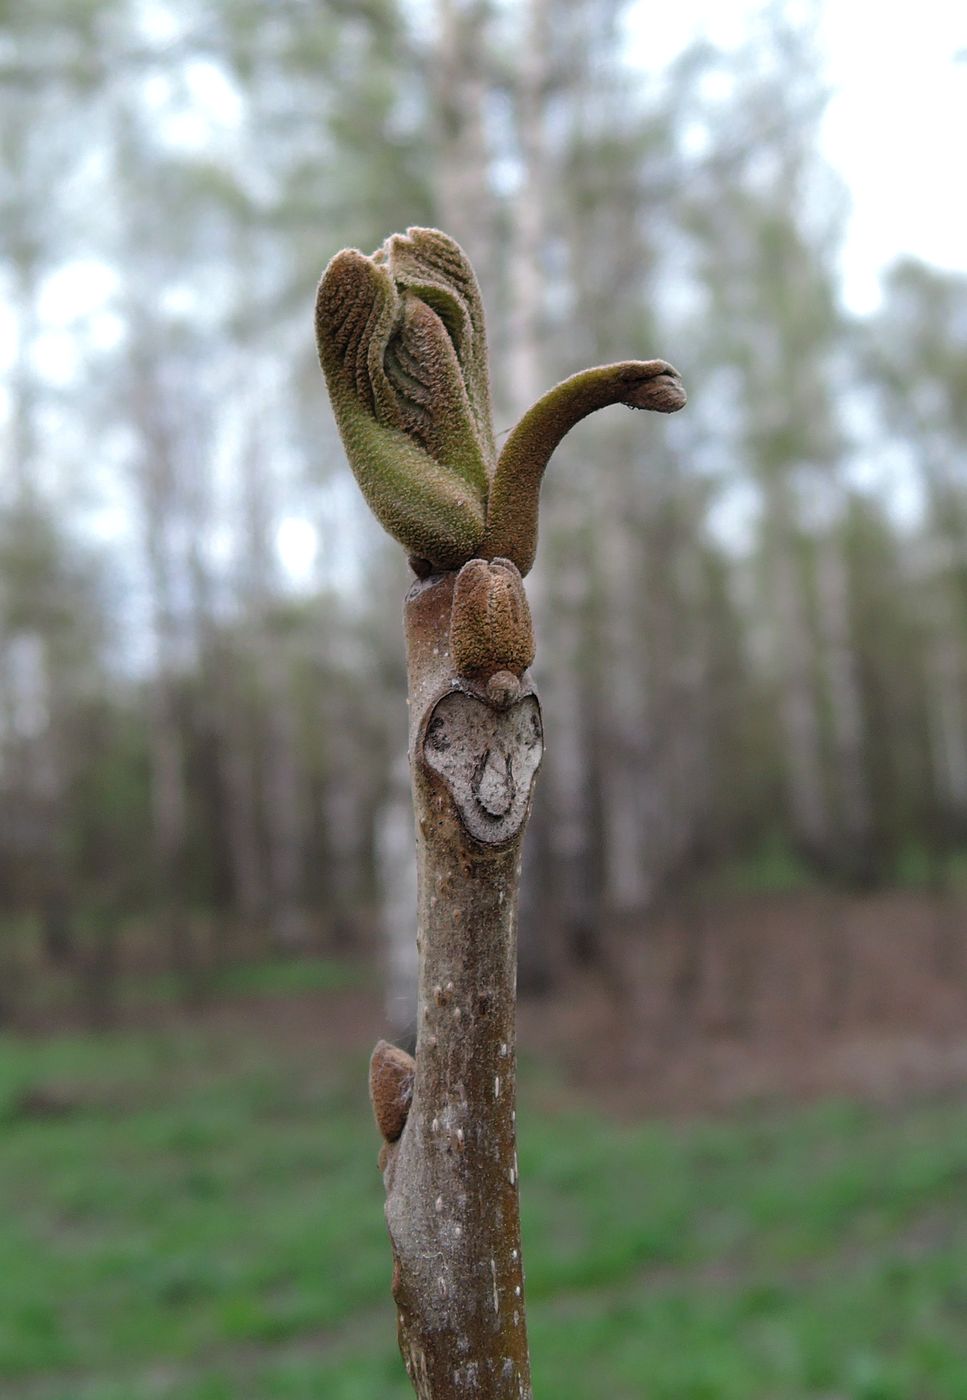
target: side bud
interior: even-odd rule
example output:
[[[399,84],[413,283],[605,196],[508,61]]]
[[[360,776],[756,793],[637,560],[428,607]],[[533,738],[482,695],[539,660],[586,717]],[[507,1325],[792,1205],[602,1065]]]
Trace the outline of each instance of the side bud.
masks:
[[[400,1137],[405,1126],[411,1104],[416,1063],[411,1055],[381,1039],[375,1047],[370,1061],[369,1082],[370,1094],[377,1127],[386,1142],[394,1142]]]
[[[489,562],[479,558],[468,561],[459,572],[454,589],[450,627],[451,657],[457,674],[485,682],[497,673],[509,673],[518,679],[533,661],[535,651],[531,616],[520,573],[511,560],[499,558]]]

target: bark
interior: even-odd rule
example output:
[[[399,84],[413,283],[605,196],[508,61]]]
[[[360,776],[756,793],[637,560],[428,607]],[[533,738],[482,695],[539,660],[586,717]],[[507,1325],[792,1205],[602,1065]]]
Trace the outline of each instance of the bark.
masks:
[[[408,768],[401,753],[399,764],[394,761],[387,795],[378,819],[376,840],[380,883],[380,909],[386,967],[385,1007],[388,1021],[396,1037],[405,1043],[415,1037],[418,964],[413,923],[417,892],[413,854],[414,832]]]
[[[193,961],[184,896],[187,855],[187,797],[184,780],[182,742],[173,687],[170,677],[159,658],[158,674],[153,689],[150,710],[151,723],[150,744],[152,770],[151,787],[155,863],[160,912],[173,970],[187,974]]]
[[[967,809],[967,718],[963,700],[965,675],[967,668],[953,610],[940,582],[932,588],[930,627],[927,655],[928,680],[927,695],[930,708],[930,740],[935,789],[947,814],[962,818]]]
[[[672,672],[674,683],[668,741],[673,771],[675,800],[670,804],[666,857],[671,868],[676,870],[708,837],[708,814],[712,806],[713,772],[711,730],[716,687],[711,674],[713,611],[699,543],[703,530],[694,498],[685,497],[680,507],[682,528],[676,530],[672,542],[672,575],[676,584],[675,597],[666,601],[664,623],[673,657]]]
[[[235,908],[244,929],[249,932],[260,927],[266,916],[262,861],[258,832],[256,786],[251,742],[242,710],[244,702],[237,676],[239,661],[228,648],[220,649],[220,675],[213,678],[216,722],[221,739],[221,772],[225,797],[225,815]]]
[[[31,354],[38,324],[34,290],[39,283],[39,270],[32,258],[16,258],[14,267],[15,305],[19,330],[15,359],[10,371],[8,434],[9,487],[14,500],[28,502],[35,498],[38,455],[37,380],[31,365]],[[30,238],[26,230],[17,230],[8,226],[8,234],[15,242],[18,234]]]
[[[304,946],[309,936],[302,881],[302,868],[305,846],[303,792],[297,750],[297,720],[285,655],[280,639],[273,635],[270,623],[266,623],[260,641],[262,683],[268,704],[265,731],[266,764],[264,804],[268,841],[268,872],[271,895],[271,927],[273,942],[286,951]]]
[[[179,604],[179,579],[185,560],[178,546],[182,516],[184,463],[177,429],[182,419],[172,405],[173,394],[163,375],[165,347],[160,327],[133,297],[126,308],[132,342],[137,348],[132,357],[129,395],[133,422],[142,443],[134,479],[150,598],[150,613],[154,637],[155,667],[148,708],[153,855],[159,914],[173,970],[187,976],[193,969],[194,958],[186,900],[186,887],[189,862],[189,798],[185,769],[185,739],[179,703],[179,673],[184,669],[186,656],[185,620]]]
[[[864,722],[856,660],[851,631],[848,563],[841,542],[832,529],[820,545],[817,576],[820,625],[824,650],[832,735],[836,764],[835,770],[842,824],[847,843],[846,860],[856,874],[867,873],[871,852],[871,810],[865,763]]]
[[[191,484],[191,536],[188,551],[195,628],[202,684],[199,703],[207,732],[212,736],[215,783],[218,796],[218,813],[224,818],[224,841],[227,857],[229,896],[235,916],[247,934],[262,926],[267,913],[258,828],[257,797],[253,748],[248,730],[243,687],[239,678],[242,662],[239,645],[232,645],[218,622],[211,567],[205,555],[205,541],[211,537],[214,524],[211,475],[199,472]]]
[[[515,420],[535,402],[544,387],[542,327],[545,280],[543,268],[547,237],[548,156],[545,132],[545,102],[548,79],[548,29],[546,0],[531,0],[527,8],[516,95],[517,122],[521,167],[520,185],[513,203],[513,245],[509,273],[511,281],[507,359],[507,388]]]
[[[478,0],[436,0],[437,42],[434,67],[437,126],[437,197],[440,224],[469,252],[484,286],[493,278],[493,204],[487,172],[490,158],[485,112],[489,84],[486,61],[487,7]]]
[[[265,831],[269,934],[272,944],[285,951],[304,946],[309,935],[302,867],[306,848],[305,798],[298,755],[298,723],[285,642],[280,621],[273,617],[275,569],[271,536],[275,515],[274,484],[261,442],[255,439],[242,459],[246,547],[241,583],[255,619],[252,629],[253,656],[264,703],[262,813]]]
[[[4,683],[0,706],[0,730],[6,741],[0,748],[0,768],[8,793],[16,797],[11,805],[22,869],[20,897],[37,916],[45,954],[53,964],[67,963],[75,952],[68,881],[65,810],[67,774],[59,717],[64,701],[58,703],[57,678],[50,641],[34,627],[6,637],[0,653]]]
[[[490,703],[486,689],[453,675],[448,644],[454,574],[442,574],[414,583],[405,604],[410,718],[410,757],[417,831],[419,988],[416,1062],[411,1104],[402,1135],[383,1151],[386,1214],[395,1262],[393,1281],[401,1352],[419,1400],[466,1397],[494,1400],[527,1400],[532,1395],[525,1325],[516,1157],[516,911],[522,840],[543,745],[539,704],[525,673],[517,698]],[[380,1046],[374,1056],[372,1085],[378,1118],[380,1074],[390,1048]]]
[[[151,790],[156,878],[160,911],[173,969],[187,974],[193,961],[185,898],[188,852],[188,799],[184,769],[184,747],[178,708],[177,687],[178,627],[173,597],[172,569],[168,551],[168,537],[175,505],[173,472],[167,438],[157,413],[152,413],[150,388],[142,381],[138,401],[148,451],[140,473],[142,526],[149,569],[156,654],[156,666],[149,709],[150,723]]]
[[[770,583],[774,613],[774,638],[779,674],[779,709],[790,810],[796,836],[813,859],[827,850],[828,812],[823,780],[822,747],[813,662],[813,648],[799,580],[796,575],[795,537],[787,488],[774,477],[767,486],[767,505],[771,538],[769,546]]]
[[[545,807],[550,816],[545,835],[545,853],[550,866],[545,928],[538,931],[538,949],[547,985],[558,982],[575,955],[588,956],[593,948],[595,912],[593,903],[591,777],[580,652],[590,573],[573,551],[552,566],[550,585],[541,591],[538,630],[546,640],[541,681],[548,678],[548,724],[555,737],[552,761],[548,761],[544,777]],[[554,524],[563,535],[567,524],[559,511]]]
[[[637,572],[635,522],[629,520],[627,482],[616,475],[602,479],[598,492],[597,547],[602,599],[603,693],[599,696],[607,740],[601,756],[603,847],[603,893],[607,924],[617,935],[641,923],[653,903],[659,846],[651,691],[644,674],[642,618],[634,608]]]
[[[587,571],[574,566],[572,542],[584,521],[561,494],[544,511],[544,531],[552,545],[531,591],[538,633],[546,638],[541,669],[555,743],[544,772],[545,809],[553,813],[543,837],[551,868],[544,914],[530,929],[526,958],[534,984],[546,987],[558,981],[575,948],[588,944],[592,920],[590,866],[589,768],[579,669],[580,623],[588,588]],[[547,0],[529,0],[521,17],[521,51],[515,93],[521,179],[512,205],[512,245],[505,392],[511,422],[521,418],[544,390],[547,380],[544,331],[545,269],[551,172],[546,126],[551,41]]]
[[[319,696],[318,714],[323,733],[330,736],[325,752],[325,769],[321,795],[320,810],[329,862],[325,891],[325,917],[328,946],[338,950],[354,949],[365,935],[360,917],[360,906],[371,898],[366,884],[372,814],[369,805],[368,753],[356,738],[346,739],[351,727],[346,699],[330,688]],[[412,902],[409,934],[412,939]],[[332,736],[343,736],[333,743]]]
[[[933,563],[919,590],[921,616],[926,638],[926,672],[930,757],[935,795],[942,814],[941,823],[945,842],[963,825],[967,810],[967,711],[965,707],[965,680],[967,676],[967,657],[962,640],[962,626],[958,579],[963,577],[956,561],[964,559],[965,543],[953,503],[958,499],[958,482],[934,452],[926,451],[921,464],[921,473],[930,508],[930,531],[933,538]]]

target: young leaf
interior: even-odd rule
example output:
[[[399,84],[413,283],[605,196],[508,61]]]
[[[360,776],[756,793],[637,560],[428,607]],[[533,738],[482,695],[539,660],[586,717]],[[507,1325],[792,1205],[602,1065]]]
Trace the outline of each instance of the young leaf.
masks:
[[[559,383],[532,406],[512,430],[499,457],[489,496],[486,531],[479,552],[484,559],[502,555],[513,561],[525,576],[532,566],[537,545],[539,493],[544,471],[559,442],[576,423],[596,410],[617,403],[669,413],[684,407],[686,395],[678,372],[663,360],[621,362],[585,370]]]

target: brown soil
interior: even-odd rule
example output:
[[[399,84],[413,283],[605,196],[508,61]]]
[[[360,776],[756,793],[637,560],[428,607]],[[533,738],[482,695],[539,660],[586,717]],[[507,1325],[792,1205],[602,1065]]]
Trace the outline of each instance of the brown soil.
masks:
[[[825,894],[746,898],[666,910],[651,926],[611,936],[598,966],[570,973],[549,995],[521,1000],[519,1020],[519,1049],[557,1065],[564,1074],[545,1091],[552,1097],[578,1095],[612,1112],[673,1114],[715,1111],[745,1103],[798,1100],[837,1095],[885,1101],[962,1089],[967,1083],[967,903],[896,892],[859,899]],[[181,1019],[282,1045],[309,1064],[352,1052],[362,1058],[388,1029],[377,985],[371,982],[344,990],[206,1001],[187,1011],[165,1002],[126,1013],[140,1025]],[[51,1030],[55,1023],[46,1018],[35,1030]]]
[[[805,1099],[838,1094],[880,1100],[942,1092],[967,1084],[967,904],[920,895],[892,893],[859,899],[820,894],[734,900],[667,911],[650,930],[626,937],[613,973],[576,979],[551,999],[521,1006],[520,1044],[538,1044],[565,1066],[573,1083],[613,1110],[673,1112],[717,1109],[748,1101]]]
[[[638,929],[611,943],[607,966],[574,973],[549,995],[521,1000],[518,1039],[522,1052],[550,1060],[562,1069],[561,1097],[576,1092],[612,1112],[677,1114],[720,1110],[744,1103],[799,1100],[839,1094],[884,1102],[959,1089],[967,1085],[967,904],[892,892],[860,899],[821,894],[741,899],[669,910],[648,930]],[[206,1017],[259,1020],[264,1034],[297,1041],[309,1051],[367,1050],[388,1028],[376,990],[355,990],[287,998],[284,1017],[275,998],[209,1008]]]

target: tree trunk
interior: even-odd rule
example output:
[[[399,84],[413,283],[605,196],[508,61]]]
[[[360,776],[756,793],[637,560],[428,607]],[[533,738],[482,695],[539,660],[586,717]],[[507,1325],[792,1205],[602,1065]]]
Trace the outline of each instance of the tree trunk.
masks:
[[[171,581],[161,534],[167,516],[159,510],[157,530],[152,527],[153,509],[163,498],[165,509],[169,500],[155,485],[160,470],[153,461],[145,468],[152,479],[147,486],[152,498],[144,501],[145,525],[152,584],[156,653],[156,668],[149,707],[150,727],[151,789],[156,883],[161,920],[173,970],[185,976],[190,972],[193,960],[186,904],[188,801],[184,770],[184,748],[176,696],[175,623],[170,597]]]
[[[400,1138],[383,1150],[386,1214],[395,1262],[393,1281],[401,1351],[419,1400],[480,1396],[480,1400],[527,1400],[532,1395],[524,1315],[516,1145],[516,912],[522,840],[543,745],[539,704],[526,676],[513,702],[495,703],[476,685],[454,677],[449,651],[449,625],[455,575],[439,573],[412,585],[404,610],[409,682],[410,756],[417,830],[419,990],[417,1051],[411,1103]],[[394,1052],[381,1043],[374,1055],[372,1089],[379,1120],[380,1073]]]
[[[967,810],[967,718],[964,705],[964,677],[967,670],[956,614],[946,578],[931,579],[921,593],[929,611],[927,615],[927,697],[930,726],[930,749],[935,789],[945,815],[944,825],[948,829],[961,823]]]
[[[588,750],[580,672],[581,627],[588,590],[588,570],[574,565],[575,540],[584,525],[584,503],[560,493],[543,504],[543,532],[548,545],[533,578],[530,596],[539,634],[547,639],[541,669],[555,744],[545,770],[544,810],[554,814],[543,833],[549,870],[548,898],[541,900],[541,918],[530,928],[523,958],[531,986],[545,988],[559,981],[577,949],[586,950],[593,938]],[[529,0],[520,17],[521,56],[514,93],[521,178],[512,206],[510,279],[504,395],[512,421],[520,417],[545,389],[548,375],[544,323],[550,192],[553,184],[546,118],[552,40],[547,0]]]
[[[205,554],[205,542],[215,530],[210,474],[198,472],[191,481],[191,537],[188,550],[194,621],[199,660],[200,706],[206,728],[215,741],[213,748],[219,814],[224,823],[224,843],[227,856],[229,895],[233,913],[243,935],[250,935],[264,924],[268,913],[258,829],[258,805],[253,747],[247,721],[244,690],[241,678],[242,657],[239,642],[232,642],[218,621],[211,566]],[[234,951],[239,927],[230,932],[222,926],[219,955]]]
[[[245,933],[250,934],[261,927],[267,916],[262,853],[258,835],[257,798],[251,736],[243,712],[244,699],[238,673],[241,661],[229,647],[219,647],[220,675],[212,678],[215,689],[214,703],[217,728],[222,740],[221,774],[223,783],[226,826],[235,910]]]
[[[160,917],[168,947],[171,966],[176,973],[186,975],[191,971],[193,956],[185,903],[187,804],[183,768],[182,743],[172,683],[166,669],[159,666],[151,700],[150,717],[151,788],[155,865]]]
[[[264,715],[261,739],[263,749],[262,812],[265,835],[265,870],[269,943],[278,951],[288,952],[305,947],[310,933],[305,904],[304,863],[306,846],[305,795],[300,777],[297,715],[285,639],[273,609],[278,594],[271,534],[276,518],[275,486],[268,455],[256,434],[242,460],[245,549],[241,585],[253,617],[252,646]]]
[[[415,1039],[417,990],[419,969],[414,933],[414,914],[417,892],[413,855],[414,833],[408,767],[401,753],[391,770],[387,795],[378,817],[376,839],[379,878],[380,910],[386,971],[385,982],[385,1006],[388,1022],[397,1040],[412,1045]]]
[[[155,876],[160,919],[173,970],[186,977],[192,970],[194,959],[186,902],[188,865],[189,794],[186,786],[184,740],[178,702],[178,673],[184,658],[184,630],[176,599],[176,580],[183,562],[172,541],[177,538],[181,486],[177,446],[172,429],[173,420],[160,371],[163,349],[158,326],[133,301],[128,309],[132,338],[139,348],[132,365],[131,400],[133,419],[143,442],[136,478],[143,546],[147,567],[155,648],[155,666],[148,711]]]
[[[856,876],[871,875],[871,812],[865,763],[864,722],[855,653],[851,637],[848,561],[834,525],[820,543],[817,561],[817,577],[819,613],[827,681],[830,719],[835,758],[835,772],[842,826],[846,840],[845,867]]]
[[[273,634],[271,620],[265,619],[259,640],[262,685],[266,701],[265,732],[266,768],[264,788],[264,805],[268,842],[268,873],[270,892],[270,926],[273,944],[282,951],[298,950],[308,943],[309,925],[304,904],[303,865],[305,847],[304,798],[298,757],[297,720],[286,658],[281,640]]]
[[[778,670],[779,708],[789,804],[795,836],[811,857],[825,856],[828,846],[828,812],[823,780],[822,745],[816,697],[813,649],[795,558],[796,539],[787,486],[773,475],[766,488],[768,544],[773,617],[773,641]]]
[[[547,583],[539,598],[537,631],[546,641],[542,681],[548,676],[548,724],[555,737],[553,756],[546,768],[544,806],[549,815],[544,842],[549,881],[542,930],[529,932],[532,940],[537,931],[536,954],[540,957],[547,986],[558,982],[577,956],[590,957],[596,945],[592,845],[591,777],[585,699],[582,684],[581,652],[590,570],[575,558],[577,548],[563,560],[556,559],[545,572]],[[558,511],[552,524],[563,533],[566,524]]]
[[[435,84],[437,172],[436,191],[440,226],[448,231],[470,252],[482,284],[492,283],[494,271],[493,204],[488,173],[490,158],[485,116],[489,82],[486,59],[488,6],[480,0],[436,0],[437,43],[433,66]]]
[[[606,740],[602,751],[603,898],[609,932],[618,937],[643,921],[655,898],[660,842],[651,697],[644,677],[643,653],[647,645],[640,613],[634,611],[637,544],[626,506],[622,517],[622,481],[616,477],[602,481],[599,493],[598,547],[602,602],[602,651],[606,660],[601,679],[602,724]]]

